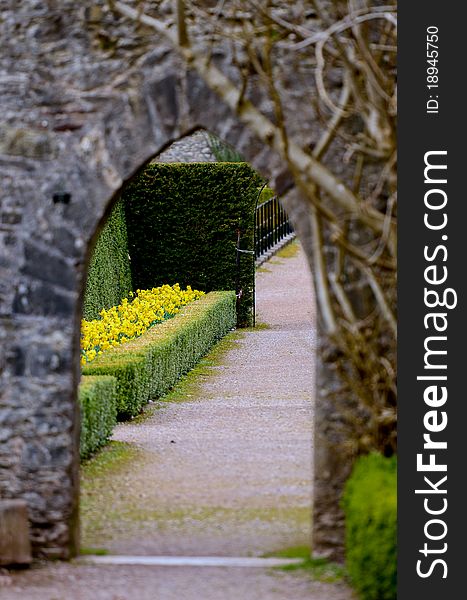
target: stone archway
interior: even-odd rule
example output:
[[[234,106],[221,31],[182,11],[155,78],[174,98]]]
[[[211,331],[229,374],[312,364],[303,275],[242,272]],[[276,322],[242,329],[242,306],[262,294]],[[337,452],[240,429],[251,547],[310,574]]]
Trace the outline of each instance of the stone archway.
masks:
[[[24,498],[28,503],[34,552],[64,559],[76,553],[79,533],[78,515],[79,479],[77,385],[79,378],[79,332],[81,300],[89,247],[105,217],[119,188],[146,162],[176,140],[199,128],[210,130],[238,150],[264,176],[279,195],[292,188],[292,177],[276,155],[254,137],[193,71],[188,69],[153,31],[136,35],[129,25],[108,16],[111,35],[131,41],[112,58],[97,24],[93,2],[88,0],[78,6],[74,2],[58,13],[53,7],[41,12],[34,2],[25,1],[18,10],[13,2],[2,23],[11,52],[5,49],[3,64],[6,74],[2,134],[0,141],[0,170],[3,182],[0,231],[2,247],[0,263],[0,368],[1,372],[0,427],[0,497],[5,498]],[[310,243],[306,205],[291,191],[284,201],[306,250]],[[336,502],[333,486],[327,499]],[[218,60],[229,63],[228,51]],[[41,56],[40,69],[33,57]]]

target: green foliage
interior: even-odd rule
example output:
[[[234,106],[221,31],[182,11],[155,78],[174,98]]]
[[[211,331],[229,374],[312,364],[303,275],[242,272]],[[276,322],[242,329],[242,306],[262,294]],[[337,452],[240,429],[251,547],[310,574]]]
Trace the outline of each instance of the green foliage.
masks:
[[[236,259],[237,230],[240,229],[240,249],[252,251],[254,239],[254,210],[261,183],[259,175],[246,163],[176,163],[168,164],[158,163],[150,165],[128,185],[124,193],[133,281],[135,288],[147,289],[167,283],[171,285],[178,283],[183,287],[190,285],[195,289],[206,291],[236,289],[237,278]],[[254,279],[255,275],[254,254],[240,252],[239,283],[242,294],[237,307],[238,326],[249,326],[252,320]]]
[[[262,190],[258,201],[258,205],[259,205],[274,197],[275,195],[274,191],[266,185]]]
[[[81,412],[80,455],[82,459],[87,458],[107,442],[116,423],[116,379],[111,376],[82,376],[79,388],[79,397]]]
[[[244,159],[241,154],[236,151],[233,147],[228,144],[224,142],[216,136],[211,133],[207,134],[208,138],[208,142],[210,149],[212,153],[215,157],[218,162],[244,162]]]
[[[351,475],[346,484],[342,504],[346,519],[346,563],[351,580],[362,600],[392,600],[396,599],[397,572],[397,464],[395,455],[389,459],[377,453],[372,453],[357,460]]]
[[[107,309],[118,304],[132,290],[131,273],[128,251],[127,234],[124,206],[120,199],[115,205],[97,240],[90,260],[83,306],[83,315],[86,320],[96,319],[103,308]]]
[[[276,568],[285,571],[302,571],[309,572],[313,579],[329,583],[336,582],[342,580],[346,574],[343,566],[339,564],[331,562],[327,559],[322,557],[318,558],[312,557],[310,546],[298,546],[288,548],[278,552],[269,553],[265,556],[285,558],[302,559],[298,562]]]
[[[140,337],[120,346],[108,350],[84,367],[83,373],[89,375],[113,375],[117,381],[117,402],[118,418],[123,419],[137,415],[148,400],[157,398],[168,392],[180,377],[194,367],[200,358],[224,335],[235,325],[235,293],[228,292],[213,292],[186,306],[173,318],[154,326]]]

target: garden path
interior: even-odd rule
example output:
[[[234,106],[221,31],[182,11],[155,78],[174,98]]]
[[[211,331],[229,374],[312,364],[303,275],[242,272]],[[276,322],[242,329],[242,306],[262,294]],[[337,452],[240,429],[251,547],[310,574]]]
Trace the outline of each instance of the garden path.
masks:
[[[84,486],[83,544],[88,547],[104,547],[114,554],[256,556],[290,547],[310,544],[310,529],[312,469],[313,309],[310,280],[304,255],[298,253],[289,258],[276,257],[259,270],[257,282],[258,330],[233,332],[169,397],[172,402],[160,401],[149,407],[146,418],[120,424],[112,439],[137,447],[138,469],[133,469],[131,460],[124,464],[110,483],[112,490]],[[102,514],[110,503],[113,513],[103,518]],[[297,245],[284,249],[285,254],[294,254]]]
[[[312,452],[314,317],[311,280],[304,255],[296,241],[259,269],[257,280],[258,328],[232,333],[173,391],[168,400],[150,404],[143,417],[117,427],[114,436],[115,442],[84,469],[82,503],[83,545],[90,549],[102,548],[119,555],[214,556],[261,556],[308,545],[311,534]],[[349,600],[352,596],[345,584],[316,582],[307,570],[287,571],[266,568],[85,565],[76,563],[47,566],[13,577],[5,598],[88,600],[177,600]]]

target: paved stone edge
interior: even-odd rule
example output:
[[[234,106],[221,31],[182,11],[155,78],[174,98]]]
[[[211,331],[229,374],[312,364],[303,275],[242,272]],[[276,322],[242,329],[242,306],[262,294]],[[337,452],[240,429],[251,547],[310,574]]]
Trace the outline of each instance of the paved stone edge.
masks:
[[[266,558],[258,557],[224,557],[202,556],[198,557],[192,556],[135,556],[113,555],[88,555],[77,558],[73,562],[81,564],[108,565],[145,565],[149,566],[206,567],[222,567],[263,568],[285,566],[302,563],[302,559],[297,558],[293,559],[279,558],[270,557]]]

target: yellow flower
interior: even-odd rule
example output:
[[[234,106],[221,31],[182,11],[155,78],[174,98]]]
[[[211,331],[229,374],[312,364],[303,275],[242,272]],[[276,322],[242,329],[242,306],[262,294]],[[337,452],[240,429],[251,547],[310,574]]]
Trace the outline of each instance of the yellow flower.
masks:
[[[156,324],[179,313],[181,307],[201,297],[205,293],[188,287],[183,291],[177,283],[172,286],[166,284],[162,286],[148,290],[137,290],[135,295],[132,291],[129,295],[133,300],[123,299],[119,306],[114,306],[107,310],[103,309],[99,314],[100,318],[90,321],[82,320],[81,339],[81,345],[82,353],[81,362],[83,366],[107,349],[118,346],[143,334],[147,329]]]

